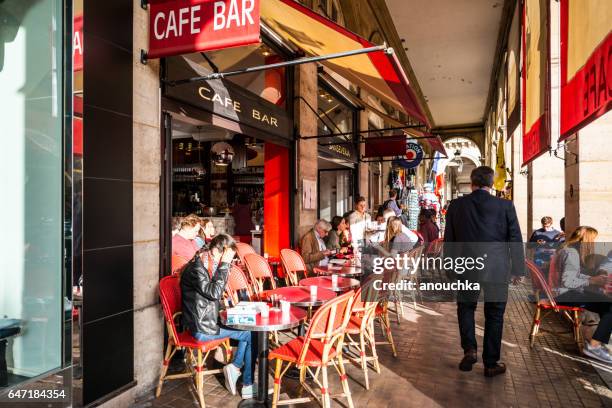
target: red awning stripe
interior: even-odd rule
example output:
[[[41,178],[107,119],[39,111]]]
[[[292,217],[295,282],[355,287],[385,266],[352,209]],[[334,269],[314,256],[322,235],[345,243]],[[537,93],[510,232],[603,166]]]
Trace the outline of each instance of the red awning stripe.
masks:
[[[275,31],[311,55],[322,55],[328,52],[351,51],[345,48],[348,40],[355,48],[366,48],[374,46],[371,42],[304,6],[292,0],[262,0],[261,18]],[[344,62],[335,60],[325,61],[323,63],[358,85],[389,102],[398,108],[403,110],[410,116],[428,126],[430,125],[419,103],[415,93],[411,88],[407,77],[396,55],[387,55],[383,51],[367,53],[367,59],[360,60],[371,67],[346,66],[346,61],[360,61],[354,57],[347,57]],[[338,36],[320,34],[331,34],[331,30]],[[287,7],[294,9],[293,14]],[[300,20],[300,15],[305,18]]]

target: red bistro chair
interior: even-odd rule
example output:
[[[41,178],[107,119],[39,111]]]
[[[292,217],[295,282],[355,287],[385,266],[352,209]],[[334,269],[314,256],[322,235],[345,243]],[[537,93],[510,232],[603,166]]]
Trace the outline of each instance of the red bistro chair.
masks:
[[[240,301],[239,295],[240,291],[245,291],[249,300],[253,299],[253,292],[251,287],[246,276],[241,268],[236,265],[232,265],[230,270],[227,284],[226,289],[227,296],[231,301],[234,306]]]
[[[391,294],[390,290],[381,290],[378,291],[378,302],[375,311],[375,318],[377,318],[380,324],[381,329],[386,340],[376,342],[376,344],[386,345],[390,345],[392,349],[392,353],[394,357],[397,357],[397,353],[391,329],[391,323],[389,313],[389,305]],[[381,280],[383,284],[387,283],[398,282],[398,274],[397,270],[393,268],[384,270],[381,278],[376,278]]]
[[[426,253],[429,257],[437,257],[441,255],[442,250],[444,242],[444,238],[437,238],[429,243]]]
[[[556,302],[552,291],[538,267],[531,260],[525,260],[526,266],[530,273],[534,290],[534,295],[537,302],[530,335],[530,346],[533,347],[535,340],[540,328],[541,320],[551,313],[562,313],[573,324],[573,336],[580,351],[582,348],[582,343],[580,326],[581,324],[581,318],[580,314],[584,309],[577,307],[560,305]],[[550,264],[550,268],[554,268],[556,260],[554,256]],[[543,299],[540,295],[544,295]]]
[[[308,402],[315,399],[325,408],[331,408],[331,397],[329,391],[328,374],[327,369],[330,362],[335,367],[339,374],[344,392],[336,396],[347,398],[349,408],[354,408],[342,357],[342,350],[345,330],[349,321],[354,292],[350,291],[329,301],[319,308],[312,318],[306,336],[300,336],[281,346],[271,351],[269,355],[269,360],[275,360],[273,406]],[[280,387],[282,378],[291,365],[295,365],[300,371],[300,385],[310,393],[312,397],[290,399],[279,401]],[[314,381],[320,388],[320,396],[306,382],[306,371],[311,374]],[[312,367],[316,368],[315,372],[310,371]],[[284,369],[282,363],[286,363]]]
[[[173,275],[176,274],[180,274],[185,265],[189,262],[189,260],[177,255],[172,255],[171,260],[171,271]]]
[[[244,258],[246,254],[255,254],[256,252],[252,246],[247,243],[241,242],[236,242],[236,252],[239,258],[241,263],[244,265]]]
[[[294,250],[286,248],[288,249],[282,249],[280,255],[281,261],[286,273],[286,278],[287,284],[293,286],[297,286],[299,281],[298,275],[300,272],[303,273],[304,277],[308,277],[307,268],[300,254]]]
[[[354,363],[359,363],[364,374],[365,384],[365,388],[369,390],[368,362],[372,360],[375,371],[380,375],[380,368],[378,360],[374,330],[374,321],[377,303],[377,297],[376,292],[373,286],[374,279],[368,279],[354,294],[351,312],[351,316],[345,331],[346,339],[346,344],[350,350],[357,347],[358,357],[348,357]],[[369,345],[371,352],[371,356],[367,356],[366,349]],[[351,336],[359,336],[358,340]]]
[[[192,337],[188,331],[178,332],[175,322],[176,318],[181,314],[181,292],[178,276],[168,276],[161,279],[159,286],[161,302],[168,332],[168,343],[163,362],[159,381],[156,391],[156,398],[161,394],[163,383],[166,380],[194,377],[196,390],[201,408],[205,408],[203,385],[204,375],[221,373],[223,369],[211,370],[206,370],[205,362],[210,352],[221,346],[225,349],[226,363],[230,360],[231,350],[228,338],[202,342]],[[183,373],[168,375],[167,371],[170,360],[177,350],[184,348],[187,352],[187,370]],[[192,369],[192,362],[196,363]]]
[[[272,288],[276,290],[276,284],[269,264],[265,258],[258,254],[254,253],[249,253],[244,256],[244,262],[249,274],[254,293],[258,296],[264,289],[265,280],[270,280]]]

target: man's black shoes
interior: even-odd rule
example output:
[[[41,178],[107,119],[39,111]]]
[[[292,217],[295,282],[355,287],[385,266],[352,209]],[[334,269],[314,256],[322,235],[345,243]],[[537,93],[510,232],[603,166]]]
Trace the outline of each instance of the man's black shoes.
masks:
[[[503,374],[506,372],[506,368],[505,364],[501,363],[497,363],[494,367],[485,367],[484,372],[484,376],[487,377],[493,377],[498,375]]]
[[[462,371],[471,371],[473,366],[477,361],[476,351],[472,350],[469,350],[465,352],[464,356],[459,365],[459,369]]]

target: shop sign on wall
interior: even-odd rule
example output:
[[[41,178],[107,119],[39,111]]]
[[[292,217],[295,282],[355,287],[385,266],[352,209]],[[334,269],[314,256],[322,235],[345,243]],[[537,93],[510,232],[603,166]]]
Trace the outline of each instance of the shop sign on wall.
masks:
[[[303,179],[302,198],[302,203],[303,209],[317,209],[317,184],[316,180]]]
[[[259,0],[150,0],[149,31],[149,49],[147,54],[148,58],[158,58],[168,56],[221,49],[231,47],[241,46],[260,42],[260,5]]]
[[[406,145],[406,150],[405,159],[397,159],[393,161],[393,164],[404,168],[414,168],[418,166],[421,162],[424,156],[424,152],[422,148],[418,143],[414,142],[407,142]]]

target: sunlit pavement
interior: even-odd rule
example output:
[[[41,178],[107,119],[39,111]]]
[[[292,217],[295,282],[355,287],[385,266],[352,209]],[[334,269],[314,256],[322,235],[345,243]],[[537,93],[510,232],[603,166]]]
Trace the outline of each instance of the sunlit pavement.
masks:
[[[378,346],[382,372],[380,376],[371,370],[369,392],[363,386],[363,376],[360,369],[348,364],[347,369],[355,407],[589,407],[612,406],[612,392],[604,380],[612,377],[612,368],[590,362],[577,354],[577,348],[570,334],[552,334],[550,330],[566,333],[569,328],[566,323],[555,317],[545,320],[543,327],[549,331],[539,336],[533,349],[529,348],[528,337],[532,316],[532,305],[525,301],[528,291],[528,284],[511,288],[511,299],[506,312],[502,358],[509,369],[505,375],[494,378],[484,378],[480,357],[472,372],[460,372],[457,368],[462,352],[459,345],[455,306],[451,303],[438,303],[418,304],[415,311],[411,302],[405,305],[405,315],[399,327],[393,315],[393,334],[397,345],[398,357],[394,359],[389,346]],[[167,382],[159,399],[148,398],[140,402],[138,406],[169,407],[198,407],[193,389],[186,380]],[[235,407],[240,400],[238,396],[232,396],[225,390],[222,377],[209,376],[207,380],[206,407]],[[478,335],[481,342],[483,322],[482,308],[478,307]],[[292,394],[296,383],[291,380],[283,380],[283,390]],[[332,381],[332,393],[341,389],[336,375],[329,375]],[[331,402],[337,406],[346,406],[345,400]],[[314,403],[301,406],[319,406]]]

